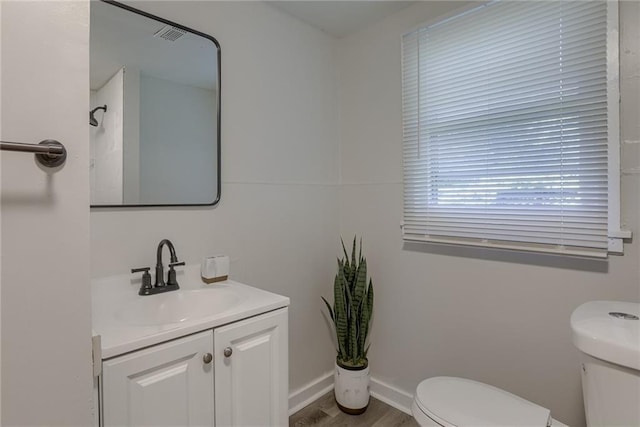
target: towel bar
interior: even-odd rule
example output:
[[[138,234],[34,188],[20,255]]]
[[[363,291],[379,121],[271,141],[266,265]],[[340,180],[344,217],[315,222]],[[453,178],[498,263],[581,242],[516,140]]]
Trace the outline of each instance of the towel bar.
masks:
[[[5,151],[13,151],[34,153],[37,161],[45,167],[56,167],[61,165],[65,162],[67,154],[66,150],[63,144],[55,140],[48,139],[42,141],[38,144],[32,144],[12,142],[0,141],[0,150]]]

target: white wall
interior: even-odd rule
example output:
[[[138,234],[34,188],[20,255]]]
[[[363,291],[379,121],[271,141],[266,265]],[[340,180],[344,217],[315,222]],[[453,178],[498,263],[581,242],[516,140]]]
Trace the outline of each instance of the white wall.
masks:
[[[622,177],[622,221],[637,234],[635,242],[625,245],[625,255],[602,262],[476,249],[463,249],[441,246],[411,246],[403,249],[400,227],[402,216],[402,172],[400,43],[402,34],[416,26],[463,4],[459,2],[423,2],[402,11],[342,41],[340,45],[341,164],[340,227],[342,236],[362,235],[376,294],[370,365],[374,376],[410,394],[421,379],[438,375],[463,376],[498,386],[550,408],[555,417],[573,426],[584,425],[578,353],[571,343],[569,320],[572,310],[585,301],[601,299],[640,301],[640,279],[638,270],[639,146],[638,118],[640,2],[621,2],[622,139],[629,141],[623,148],[625,172]]]
[[[119,69],[100,89],[92,91],[90,110],[103,105],[107,105],[107,111],[99,110],[93,114],[98,123],[98,127],[90,126],[90,204],[121,204],[123,200],[123,144],[124,86],[124,69]]]
[[[1,140],[33,143],[48,138],[59,139],[68,149],[67,163],[51,175],[38,167],[30,154],[1,152],[2,187],[1,192],[2,308],[2,343],[2,425],[55,426],[87,426],[91,424],[92,375],[91,362],[91,324],[89,278],[89,120],[89,61],[88,2],[0,2],[2,12],[1,47],[2,57]]]
[[[214,142],[217,132],[217,110],[216,93],[212,90],[175,82],[146,75],[140,73],[140,176],[139,180],[140,204],[209,204],[215,201],[218,187],[217,168],[218,159],[217,148]]]
[[[162,238],[170,238],[175,245],[179,258],[189,263],[200,262],[202,256],[221,254],[231,255],[231,277],[290,297],[290,390],[295,389],[332,369],[334,355],[327,326],[322,315],[320,295],[330,296],[338,247],[338,132],[336,70],[333,39],[261,2],[138,2],[134,6],[213,36],[221,43],[222,52],[222,199],[217,207],[146,209],[94,209],[91,213],[91,273],[93,277],[126,272],[132,267],[153,266],[156,246]]]

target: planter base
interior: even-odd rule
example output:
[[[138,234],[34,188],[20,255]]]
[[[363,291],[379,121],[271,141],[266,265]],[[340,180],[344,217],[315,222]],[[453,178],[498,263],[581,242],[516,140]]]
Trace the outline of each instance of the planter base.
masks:
[[[346,408],[336,401],[336,403],[339,409],[343,412],[349,415],[358,415],[362,414],[366,411],[368,407],[368,402],[365,407],[358,409],[356,409]]]
[[[345,369],[336,363],[334,377],[334,391],[336,402],[341,411],[351,415],[359,415],[366,411],[369,404],[370,398],[369,385],[370,381],[369,376],[369,367],[367,366],[360,369]]]

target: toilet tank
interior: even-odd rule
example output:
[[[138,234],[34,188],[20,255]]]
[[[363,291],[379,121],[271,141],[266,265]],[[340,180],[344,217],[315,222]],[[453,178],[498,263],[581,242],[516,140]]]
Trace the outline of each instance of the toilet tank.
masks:
[[[581,352],[582,385],[587,423],[588,427],[611,426],[640,426],[640,304],[614,301],[594,301],[583,304],[574,311],[571,317],[571,325],[574,343]]]

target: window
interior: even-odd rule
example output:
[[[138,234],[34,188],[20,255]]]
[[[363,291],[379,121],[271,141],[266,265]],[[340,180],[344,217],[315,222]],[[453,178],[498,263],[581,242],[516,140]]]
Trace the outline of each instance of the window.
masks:
[[[404,212],[403,235],[405,240],[461,244],[600,257],[622,250],[622,237],[629,237],[619,230],[619,181],[617,25],[617,3],[600,1],[535,1],[519,2],[495,1],[432,25],[422,27],[403,36],[403,104]]]

